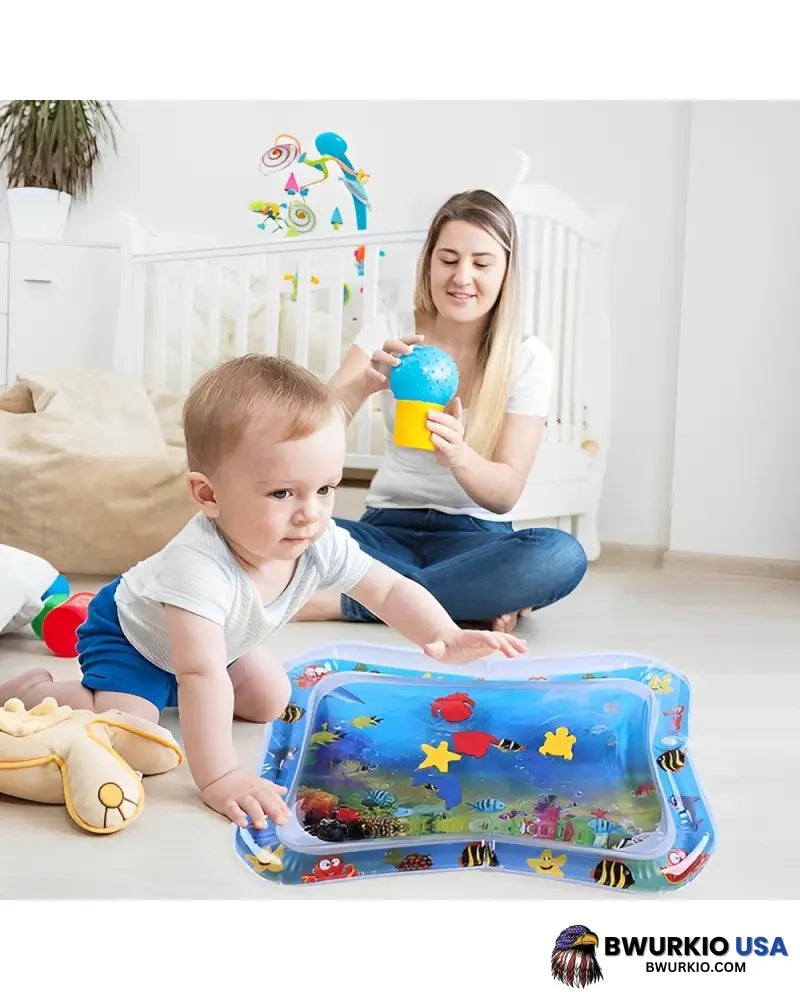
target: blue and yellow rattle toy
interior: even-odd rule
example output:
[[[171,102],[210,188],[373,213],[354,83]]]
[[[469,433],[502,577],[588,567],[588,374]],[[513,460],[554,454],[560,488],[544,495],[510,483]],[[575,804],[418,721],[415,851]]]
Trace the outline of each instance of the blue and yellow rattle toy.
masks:
[[[442,411],[456,393],[459,377],[457,365],[447,353],[435,347],[427,345],[414,345],[410,353],[400,357],[400,364],[391,369],[389,381],[391,390],[396,400],[396,408],[393,440],[396,445],[427,450],[435,450],[427,425],[427,413],[433,409]]]

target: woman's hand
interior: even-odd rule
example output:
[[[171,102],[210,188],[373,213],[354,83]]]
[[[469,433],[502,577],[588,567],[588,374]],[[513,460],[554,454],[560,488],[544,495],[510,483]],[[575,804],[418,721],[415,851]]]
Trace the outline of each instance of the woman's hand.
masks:
[[[426,425],[431,434],[431,440],[436,450],[436,459],[438,464],[452,468],[462,465],[466,457],[468,447],[465,442],[465,429],[462,422],[463,410],[460,399],[457,395],[444,411],[429,411]]]
[[[374,352],[365,373],[372,393],[387,388],[389,374],[392,368],[400,363],[399,356],[410,353],[414,345],[422,342],[424,338],[420,335],[414,334],[402,339],[393,339],[386,341],[380,349]]]

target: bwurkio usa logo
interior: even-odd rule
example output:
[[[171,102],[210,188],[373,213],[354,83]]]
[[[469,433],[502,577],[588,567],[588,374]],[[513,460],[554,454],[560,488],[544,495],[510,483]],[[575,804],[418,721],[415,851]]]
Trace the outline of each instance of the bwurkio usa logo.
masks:
[[[602,970],[596,956],[596,949],[600,941],[595,933],[582,924],[575,924],[566,928],[558,935],[551,956],[551,972],[553,977],[566,985],[582,988],[603,978]]]
[[[783,936],[743,935],[730,938],[723,936],[605,936],[602,941],[598,934],[583,924],[573,924],[558,933],[550,958],[551,976],[568,987],[584,988],[604,978],[598,954],[602,951],[604,967],[610,965],[609,959],[631,958],[643,960],[642,972],[687,974],[702,973],[746,973],[749,959],[789,958],[789,950]]]

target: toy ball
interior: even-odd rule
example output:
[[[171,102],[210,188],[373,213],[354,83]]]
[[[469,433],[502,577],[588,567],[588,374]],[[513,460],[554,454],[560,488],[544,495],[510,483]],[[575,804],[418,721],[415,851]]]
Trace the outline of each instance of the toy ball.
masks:
[[[426,426],[428,412],[432,409],[442,411],[456,393],[459,377],[457,365],[447,353],[433,346],[422,345],[413,347],[410,353],[402,356],[399,364],[391,369],[389,380],[390,388],[396,400],[396,409],[393,439],[396,445],[434,451],[430,433]]]

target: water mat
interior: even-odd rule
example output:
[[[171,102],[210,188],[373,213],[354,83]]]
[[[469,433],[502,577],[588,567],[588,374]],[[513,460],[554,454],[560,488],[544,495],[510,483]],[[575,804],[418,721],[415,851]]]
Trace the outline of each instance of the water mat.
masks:
[[[283,883],[317,883],[398,873],[468,869],[497,869],[636,892],[671,891],[689,883],[706,865],[715,843],[713,824],[688,751],[690,690],[686,679],[671,666],[644,657],[619,653],[558,658],[483,659],[463,668],[441,666],[415,650],[367,644],[334,644],[315,649],[287,664],[293,695],[281,718],[268,727],[260,774],[287,787],[291,818],[283,827],[235,828],[235,850],[257,875]]]

